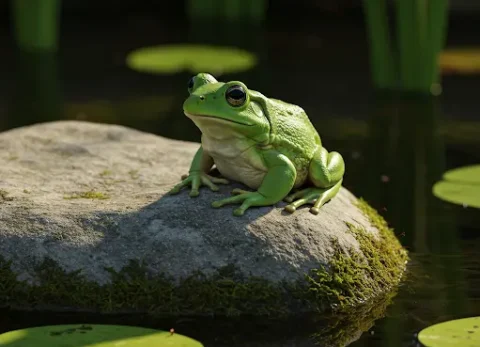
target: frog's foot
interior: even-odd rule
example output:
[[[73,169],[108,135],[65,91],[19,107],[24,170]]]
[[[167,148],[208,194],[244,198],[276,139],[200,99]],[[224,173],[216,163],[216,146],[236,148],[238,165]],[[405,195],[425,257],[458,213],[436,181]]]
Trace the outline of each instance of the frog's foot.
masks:
[[[291,213],[295,212],[297,208],[303,205],[308,204],[314,204],[318,198],[322,191],[321,189],[317,188],[307,188],[296,192],[286,197],[283,201],[291,203],[284,208],[287,212]]]
[[[314,205],[310,209],[310,213],[317,215],[320,209],[323,205],[334,197],[337,193],[341,186],[342,181],[338,181],[334,186],[327,188],[321,188],[313,187],[304,189],[296,192],[286,197],[284,201],[291,203],[285,207],[286,211],[291,213],[295,212],[297,208],[306,204]]]
[[[199,189],[201,185],[209,187],[213,191],[218,191],[219,187],[215,184],[229,184],[228,180],[221,178],[214,177],[204,173],[198,172],[193,172],[188,175],[182,175],[182,182],[173,187],[169,192],[170,195],[178,194],[184,187],[191,186],[191,190],[189,194],[192,197],[197,197],[199,194]]]
[[[236,188],[231,191],[232,196],[233,195],[238,195],[248,193],[253,193],[250,191],[245,190],[237,188]]]
[[[234,196],[224,199],[212,202],[212,207],[217,208],[228,204],[241,203],[241,206],[234,210],[233,213],[236,216],[242,216],[249,207],[254,206],[261,206],[268,205],[270,201],[265,197],[259,193],[255,192],[247,191],[239,189],[235,189],[231,192]]]
[[[227,179],[210,175],[211,174],[207,174],[207,176],[213,183],[220,184],[225,184],[225,185],[230,183]],[[181,180],[184,180],[188,178],[189,176],[189,174],[184,174],[181,176]]]

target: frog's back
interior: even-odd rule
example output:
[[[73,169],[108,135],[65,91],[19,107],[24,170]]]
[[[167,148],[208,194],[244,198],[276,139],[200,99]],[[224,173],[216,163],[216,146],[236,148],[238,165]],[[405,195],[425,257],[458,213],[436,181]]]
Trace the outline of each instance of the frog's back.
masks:
[[[274,115],[275,123],[275,135],[273,143],[277,150],[289,158],[294,165],[297,171],[297,179],[295,183],[296,187],[300,186],[307,179],[309,166],[311,160],[317,148],[321,146],[321,140],[315,128],[309,119],[305,111],[299,106],[275,99],[270,99],[270,112]]]
[[[275,119],[275,138],[274,143],[278,146],[297,153],[302,153],[310,159],[317,148],[321,144],[320,137],[304,110],[299,106],[275,99],[270,99],[270,107]]]

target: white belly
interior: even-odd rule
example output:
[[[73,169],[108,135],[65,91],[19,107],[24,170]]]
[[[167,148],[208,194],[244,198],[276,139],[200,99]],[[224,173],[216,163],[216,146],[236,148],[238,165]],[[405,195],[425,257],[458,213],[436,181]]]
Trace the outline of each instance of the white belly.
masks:
[[[260,186],[267,171],[267,169],[261,157],[258,153],[254,143],[249,143],[243,139],[239,139],[233,138],[220,140],[207,137],[204,135],[202,138],[202,149],[213,158],[215,165],[218,170],[224,177],[234,181],[241,182],[252,189],[256,189]]]

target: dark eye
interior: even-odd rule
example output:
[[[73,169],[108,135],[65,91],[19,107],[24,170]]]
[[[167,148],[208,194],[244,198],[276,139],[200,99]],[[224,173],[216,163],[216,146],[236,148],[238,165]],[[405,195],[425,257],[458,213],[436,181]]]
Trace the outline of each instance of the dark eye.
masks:
[[[194,85],[194,78],[196,77],[191,77],[188,83],[188,91],[191,92]]]
[[[225,95],[226,95],[226,99],[228,103],[232,106],[240,106],[244,104],[246,100],[246,94],[244,90],[241,86],[231,86],[227,91]]]

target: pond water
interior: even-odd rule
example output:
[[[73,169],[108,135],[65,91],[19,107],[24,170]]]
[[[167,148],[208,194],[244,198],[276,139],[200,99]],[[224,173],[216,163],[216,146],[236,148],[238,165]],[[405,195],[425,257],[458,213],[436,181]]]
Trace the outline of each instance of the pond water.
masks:
[[[443,94],[437,101],[413,100],[398,96],[377,96],[371,90],[367,47],[362,17],[355,13],[350,17],[325,18],[294,21],[271,20],[265,30],[225,24],[193,25],[180,21],[156,20],[147,16],[132,16],[127,19],[92,19],[87,26],[82,18],[67,20],[62,33],[62,49],[57,57],[15,52],[5,30],[0,37],[1,50],[0,61],[0,131],[39,122],[63,119],[75,119],[124,125],[163,136],[199,142],[199,132],[181,111],[190,73],[184,72],[168,75],[151,75],[135,72],[125,66],[126,53],[139,47],[180,42],[189,42],[240,47],[257,55],[260,64],[248,71],[221,76],[220,79],[238,79],[267,95],[300,105],[306,110],[328,149],[341,152],[346,161],[345,187],[369,202],[383,214],[411,255],[408,277],[386,312],[350,346],[411,346],[416,332],[434,323],[456,318],[480,315],[480,210],[443,202],[433,196],[432,187],[448,169],[480,163],[480,117],[478,111],[479,76],[452,75],[444,77]],[[295,338],[308,324],[298,320],[270,331],[267,323],[237,322],[238,346],[314,346],[311,342]],[[29,326],[73,322],[91,322],[128,323],[131,317],[105,317],[46,313],[32,314],[4,311],[0,316],[0,332]],[[157,327],[168,330],[172,325],[181,333],[197,339],[212,347],[222,346],[222,322],[186,320],[158,322]],[[466,19],[452,19],[448,45],[478,45],[479,32],[467,29]]]

